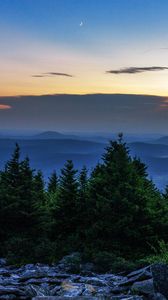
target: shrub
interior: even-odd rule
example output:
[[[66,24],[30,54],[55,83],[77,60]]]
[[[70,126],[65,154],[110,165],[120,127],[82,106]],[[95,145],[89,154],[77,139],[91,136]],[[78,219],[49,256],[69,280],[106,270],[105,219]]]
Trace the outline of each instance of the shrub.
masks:
[[[99,272],[104,272],[109,271],[113,273],[119,273],[117,272],[127,271],[127,272],[131,271],[135,268],[135,264],[134,263],[127,260],[122,257],[118,256],[113,253],[108,253],[110,252],[102,251],[104,252],[99,252],[93,256],[93,260],[96,266],[96,270]]]
[[[158,246],[156,247],[153,246],[151,247],[153,251],[156,254],[149,256],[145,259],[147,263],[151,264],[153,263],[160,262],[168,264],[168,243],[164,242],[166,241],[160,240],[162,241],[158,241]]]
[[[34,251],[33,253],[34,246],[32,242],[33,241],[29,239],[24,237],[13,237],[9,239],[8,239],[5,244],[6,252],[6,257],[9,264],[23,264],[33,262]]]

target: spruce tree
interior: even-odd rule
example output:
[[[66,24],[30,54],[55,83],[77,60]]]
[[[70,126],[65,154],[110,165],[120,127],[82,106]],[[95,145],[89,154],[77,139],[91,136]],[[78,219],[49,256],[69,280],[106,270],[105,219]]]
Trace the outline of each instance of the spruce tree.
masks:
[[[17,199],[19,203],[17,211],[18,216],[17,220],[18,222],[19,232],[23,231],[28,234],[31,235],[31,230],[34,225],[35,219],[34,212],[35,214],[34,207],[33,186],[33,171],[30,167],[29,158],[27,157],[22,161],[20,162],[19,167],[19,171],[20,177],[18,189],[19,191],[18,196],[17,194],[18,199]]]
[[[51,175],[49,179],[47,191],[49,192],[47,193],[56,193],[56,192],[58,188],[58,178],[55,170]]]
[[[70,160],[68,160],[65,165],[63,169],[61,170],[61,174],[59,182],[59,189],[57,201],[57,205],[53,211],[53,224],[51,232],[52,232],[52,239],[59,239],[59,245],[63,244],[62,245],[62,249],[69,249],[69,251],[76,245],[70,242],[72,241],[76,231],[77,225],[77,206],[78,188],[78,184],[76,174],[77,176],[77,170],[74,169],[73,162]]]
[[[7,162],[4,169],[1,173],[0,182],[0,204],[1,208],[0,212],[1,216],[0,220],[1,224],[1,229],[5,234],[5,240],[3,236],[1,241],[3,246],[4,241],[4,251],[6,251],[6,255],[12,256],[15,260],[19,259],[32,257],[31,247],[33,247],[34,243],[33,238],[38,234],[36,229],[38,221],[38,216],[37,211],[35,207],[35,203],[33,187],[33,171],[30,167],[28,158],[23,159],[25,160],[20,161],[20,148],[16,143],[16,147],[13,154],[11,159]]]
[[[34,177],[33,183],[34,189],[34,196],[36,204],[36,206],[41,207],[45,205],[45,199],[46,201],[45,192],[45,186],[44,181],[43,174],[40,169],[39,172],[38,170]]]
[[[20,149],[17,143],[16,146],[11,158],[6,164],[4,169],[1,173],[0,188],[1,192],[0,194],[1,218],[1,225],[4,230],[6,230],[6,236],[10,235],[11,234],[12,235],[15,230],[18,230],[18,209],[20,205],[20,184],[21,180],[20,167]]]
[[[79,195],[80,201],[84,201],[87,196],[88,182],[88,178],[87,174],[88,172],[86,166],[84,166],[81,171],[79,177]]]
[[[139,161],[132,159],[126,144],[122,141],[122,137],[121,135],[117,141],[111,141],[104,154],[102,163],[98,165],[92,174],[90,182],[89,203],[89,212],[91,212],[89,216],[90,223],[87,232],[87,238],[91,248],[98,249],[104,251],[115,251],[121,254],[130,256],[134,248],[134,253],[149,251],[149,244],[153,242],[156,236],[154,226],[152,219],[158,203],[160,203],[160,196],[154,185],[153,186],[146,177],[145,166]]]
[[[61,171],[60,182],[60,195],[59,199],[60,205],[67,206],[71,207],[70,206],[76,203],[78,185],[76,176],[77,172],[74,168],[73,162],[71,160],[67,160],[67,161],[64,167]]]
[[[78,197],[76,213],[77,225],[78,223],[76,234],[77,232],[76,244],[77,244],[79,249],[83,249],[83,246],[86,240],[85,230],[88,225],[87,223],[88,221],[88,214],[87,210],[88,204],[88,190],[89,188],[88,171],[85,165],[81,171],[79,175],[78,182],[79,182],[78,193]]]

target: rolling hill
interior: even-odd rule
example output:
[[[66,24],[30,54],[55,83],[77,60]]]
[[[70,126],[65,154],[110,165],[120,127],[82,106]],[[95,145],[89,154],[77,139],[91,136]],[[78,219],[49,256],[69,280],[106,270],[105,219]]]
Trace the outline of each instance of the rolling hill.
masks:
[[[51,135],[48,135],[45,134],[46,139],[40,138],[45,136],[43,134],[39,139],[26,139],[17,138],[9,139],[0,138],[0,168],[3,168],[4,164],[10,157],[14,149],[16,141],[18,142],[21,148],[22,157],[29,156],[32,168],[39,169],[43,171],[45,179],[46,180],[54,169],[59,173],[67,159],[72,159],[76,168],[81,169],[85,165],[91,170],[101,158],[107,143],[84,140],[72,139],[68,138],[54,139],[47,138]],[[168,145],[162,144],[155,144],[140,142],[128,143],[131,155],[139,157],[147,164],[148,168],[149,177],[151,177],[159,188],[163,188],[168,182]]]

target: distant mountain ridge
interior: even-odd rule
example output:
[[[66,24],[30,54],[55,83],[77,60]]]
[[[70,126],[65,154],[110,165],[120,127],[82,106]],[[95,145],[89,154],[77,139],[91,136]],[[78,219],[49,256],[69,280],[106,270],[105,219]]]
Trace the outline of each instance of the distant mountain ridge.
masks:
[[[155,140],[155,143],[159,144],[163,144],[168,145],[168,136],[164,136],[162,137],[158,138],[160,139]]]
[[[73,135],[65,134],[55,131],[47,131],[40,133],[33,136],[34,139],[76,139],[80,137]]]
[[[100,143],[106,143],[113,137],[106,137],[99,135],[81,135],[83,136],[80,135],[68,133],[63,133],[56,131],[45,131],[40,133],[29,135],[22,135],[8,134],[4,135],[0,133],[0,140],[2,139],[21,140],[68,140],[85,141],[87,142],[88,141]]]
[[[27,137],[5,137],[0,136],[0,153],[1,157],[0,162],[0,169],[4,168],[4,163],[10,158],[15,146],[16,141],[20,145],[22,157],[29,156],[32,167],[37,170],[40,169],[44,172],[45,181],[54,169],[59,173],[67,159],[72,159],[76,168],[80,170],[85,164],[90,171],[91,171],[97,163],[101,161],[104,150],[108,144],[107,140],[103,141],[100,137],[97,137],[101,142],[87,139],[87,137],[64,134],[57,132],[45,132]],[[153,178],[159,188],[164,188],[167,183],[168,185],[168,143],[166,144],[164,139],[158,139],[162,141],[157,143],[156,140],[152,142],[129,142],[128,146],[131,156],[135,156],[139,157],[147,164],[150,178]]]

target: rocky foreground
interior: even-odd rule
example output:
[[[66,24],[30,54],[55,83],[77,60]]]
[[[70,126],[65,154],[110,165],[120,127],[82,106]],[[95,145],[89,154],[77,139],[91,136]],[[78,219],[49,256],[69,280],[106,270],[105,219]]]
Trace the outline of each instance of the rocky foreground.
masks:
[[[161,300],[168,299],[168,266],[163,264],[157,264],[143,268],[122,276],[106,273],[108,274],[97,274],[93,272],[92,264],[85,264],[81,266],[80,275],[68,273],[71,269],[66,263],[65,257],[58,265],[30,264],[19,267],[11,266],[7,265],[5,259],[0,259],[0,299],[9,300],[18,299],[27,300],[31,299],[36,300],[65,300],[70,297],[76,300],[90,300],[105,299],[118,300],[122,299],[129,300],[139,300],[143,299],[156,300]]]

